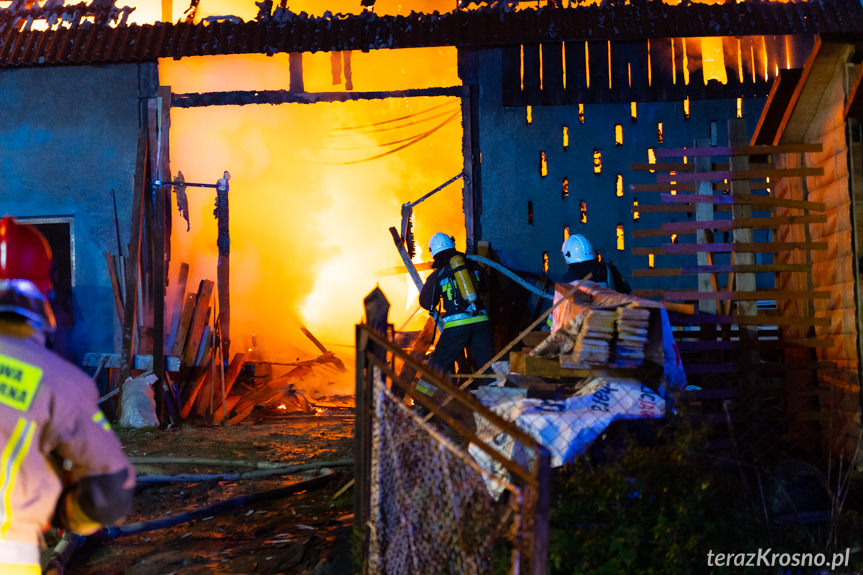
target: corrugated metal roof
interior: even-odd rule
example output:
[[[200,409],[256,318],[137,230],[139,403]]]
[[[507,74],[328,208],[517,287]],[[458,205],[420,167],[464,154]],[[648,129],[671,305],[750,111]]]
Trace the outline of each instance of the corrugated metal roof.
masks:
[[[0,10],[0,68],[57,64],[92,64],[114,62],[147,61],[165,57],[251,53],[304,52],[443,46],[461,47],[571,40],[628,40],[649,38],[805,34],[859,34],[863,29],[863,4],[847,0],[811,0],[807,2],[782,2],[751,0],[740,3],[666,5],[656,1],[632,0],[629,5],[581,6],[573,8],[548,8],[511,11],[488,8],[442,14],[413,13],[407,16],[379,16],[372,13],[315,17],[282,11],[245,23],[232,18],[221,21],[133,26],[73,22],[71,27],[45,31],[24,30]]]

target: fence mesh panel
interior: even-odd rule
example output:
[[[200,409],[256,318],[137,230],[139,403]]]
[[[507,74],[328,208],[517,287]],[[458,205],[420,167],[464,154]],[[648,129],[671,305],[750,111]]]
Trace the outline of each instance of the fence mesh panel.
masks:
[[[364,573],[397,574],[493,574],[544,572],[544,533],[541,527],[547,528],[547,507],[538,519],[542,473],[547,472],[548,455],[535,440],[483,406],[479,401],[411,358],[395,346],[389,346],[387,359],[382,358],[380,340],[374,341],[364,374],[368,412],[364,445],[368,452],[368,510],[362,525],[367,536]],[[413,365],[424,381],[433,383],[439,391],[434,402],[423,397],[415,406],[410,399],[417,396],[407,383],[398,379],[392,356]],[[541,540],[538,559],[533,554]],[[408,388],[406,396],[397,392]]]
[[[374,443],[372,492],[378,500],[372,507],[371,523],[373,527],[370,545],[371,572],[395,575],[409,573],[446,574],[450,573],[477,574],[493,572],[496,551],[500,570],[510,559],[511,540],[519,528],[519,489],[508,483],[495,480],[474,461],[472,457],[398,399],[383,384],[377,383],[375,389]],[[504,488],[499,498],[493,497],[485,482]]]

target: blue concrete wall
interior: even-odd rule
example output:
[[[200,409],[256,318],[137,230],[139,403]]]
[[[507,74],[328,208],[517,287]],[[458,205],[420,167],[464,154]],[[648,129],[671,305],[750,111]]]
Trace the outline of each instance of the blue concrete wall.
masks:
[[[709,138],[712,130],[719,145],[727,145],[727,120],[737,117],[736,99],[691,101],[689,119],[685,119],[682,101],[638,103],[636,122],[631,121],[630,104],[584,104],[584,123],[579,122],[577,106],[533,106],[529,125],[525,107],[505,108],[501,105],[501,53],[496,48],[478,51],[473,70],[461,70],[465,82],[475,79],[480,86],[479,125],[482,189],[480,204],[478,240],[489,241],[503,264],[512,269],[541,275],[544,251],[549,253],[549,278],[558,279],[567,268],[560,253],[564,227],[589,237],[598,251],[617,264],[628,278],[633,269],[648,268],[647,256],[632,256],[630,248],[638,246],[656,246],[668,239],[652,238],[632,240],[633,229],[657,229],[662,221],[682,221],[689,218],[684,214],[641,214],[639,222],[633,222],[632,202],[659,204],[658,194],[631,194],[629,184],[656,183],[655,173],[630,171],[630,163],[648,162],[648,148],[677,148],[692,145],[698,139]],[[635,289],[694,287],[696,275],[682,278],[654,279],[641,278],[632,282]],[[743,114],[751,133],[764,106],[764,98],[743,100]],[[656,268],[696,264],[694,256],[656,256]],[[598,175],[593,171],[594,147],[602,152],[602,172]],[[616,225],[624,225],[624,250],[617,250]],[[623,174],[624,197],[616,196],[616,174]],[[540,176],[540,151],[546,152],[548,175]],[[615,145],[615,123],[623,127],[623,145]],[[580,223],[580,200],[587,202],[587,223]],[[563,177],[569,181],[569,198],[560,197]],[[563,148],[563,125],[569,128],[569,146]],[[657,122],[663,122],[663,143],[658,143]],[[528,201],[533,205],[533,224],[528,223]]]
[[[71,217],[74,237],[74,328],[68,340],[70,360],[78,361],[85,352],[113,352],[120,349],[121,331],[115,308],[104,252],[117,253],[112,191],[116,190],[122,244],[126,256],[131,208],[131,195],[135,164],[139,118],[138,89],[139,81],[138,64],[125,64],[100,67],[60,67],[0,70],[0,213],[20,217]]]

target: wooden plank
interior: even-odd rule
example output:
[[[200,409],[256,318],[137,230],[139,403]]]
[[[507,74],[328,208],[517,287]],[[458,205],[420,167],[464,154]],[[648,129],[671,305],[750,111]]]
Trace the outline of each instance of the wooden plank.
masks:
[[[830,318],[825,318],[798,316],[778,316],[761,314],[756,316],[724,315],[700,314],[691,314],[677,320],[671,319],[672,325],[690,325],[694,323],[707,324],[713,323],[723,325],[745,325],[768,326],[830,326]]]
[[[680,172],[695,172],[695,165],[686,163],[630,163],[630,171],[671,172],[669,171]]]
[[[737,243],[749,243],[753,241],[752,229],[763,229],[801,223],[810,223],[810,218],[827,217],[822,215],[808,216],[788,216],[784,218],[752,218],[752,206],[736,203],[733,207],[733,241]],[[729,144],[734,145],[745,145],[748,136],[745,119],[732,119],[728,121]],[[729,274],[727,286],[738,291],[756,291],[756,277],[751,273],[735,274]],[[751,167],[748,156],[733,156],[731,160],[731,170],[738,173],[746,171]],[[732,179],[730,183],[732,195],[750,195],[749,181]],[[755,265],[755,254],[743,252],[732,254],[733,263],[744,265]],[[738,311],[744,315],[753,315],[757,314],[756,303],[738,303]],[[730,310],[731,301],[726,303],[725,313]],[[757,363],[757,359],[749,355],[750,362]],[[748,333],[750,337],[755,337],[755,333]]]
[[[814,167],[812,168],[788,168],[752,169],[735,171],[731,170],[720,170],[714,171],[671,174],[657,174],[657,183],[712,181],[723,180],[769,178],[773,180],[790,177],[797,177],[820,176],[824,175],[823,167]]]
[[[173,425],[178,414],[169,409],[170,404],[166,396],[168,392],[164,378],[165,367],[164,363],[165,347],[165,287],[167,278],[166,267],[167,263],[166,240],[166,218],[171,218],[170,211],[166,212],[166,203],[165,190],[155,186],[151,188],[153,209],[151,213],[152,271],[150,290],[150,299],[152,307],[152,351],[154,358],[154,372],[161,384],[162,394],[156,394],[157,411],[161,421],[168,419]],[[162,166],[168,162],[161,145],[166,141],[167,129],[161,124],[164,117],[162,108],[170,103],[170,91],[166,102],[162,97],[148,99],[149,145],[151,159],[150,168],[151,179],[162,178],[166,172]]]
[[[633,369],[613,368],[603,368],[599,367],[591,369],[572,368],[562,367],[558,358],[551,359],[531,356],[529,352],[521,351],[510,351],[509,359],[510,363],[510,373],[558,379],[570,378],[579,379],[593,375],[602,375],[632,377]]]
[[[215,395],[214,390],[219,383],[218,356],[218,343],[214,338],[212,329],[205,329],[200,347],[198,365],[209,370],[210,376],[203,384],[194,407],[195,414],[199,417],[205,417],[214,406]],[[211,328],[208,324],[207,328]]]
[[[115,256],[108,252],[104,252],[105,257],[113,292],[115,302],[115,306],[117,311],[119,320],[123,322],[124,316],[124,309],[123,298],[120,286],[118,273]]]
[[[630,184],[629,188],[631,193],[662,192],[668,192],[672,191],[683,192],[693,192],[696,188],[694,184],[690,183],[683,184],[661,183],[656,184]]]
[[[542,91],[541,96],[543,105],[560,105],[564,103],[563,82],[563,46],[562,42],[550,42],[539,45],[541,49],[542,69]]]
[[[170,352],[171,355],[181,357],[184,355],[185,345],[195,309],[195,304],[197,297],[196,292],[188,292],[185,297],[176,334]]]
[[[211,376],[211,370],[208,369],[203,372],[195,381],[185,402],[183,405],[180,415],[182,419],[186,419],[189,415],[196,402],[198,396],[201,389],[210,378]]]
[[[200,282],[195,304],[195,310],[191,322],[183,356],[184,363],[187,365],[192,365],[197,356],[204,328],[207,324],[210,313],[210,300],[213,292],[214,284],[211,280],[202,279]]]
[[[750,265],[732,264],[715,264],[711,266],[685,266],[678,268],[657,268],[633,270],[633,277],[671,277],[681,275],[692,275],[700,273],[738,273],[742,272],[753,273],[798,272],[806,272],[810,267],[806,264],[754,264]]]
[[[735,219],[677,222],[665,222],[661,224],[661,229],[667,233],[673,233],[690,232],[698,230],[711,229],[715,231],[730,230],[738,231],[746,229],[770,229],[787,225],[795,225],[827,222],[827,215],[822,214],[815,215],[768,217],[743,217]],[[734,238],[737,243],[751,243],[752,236],[750,232],[745,238]],[[755,262],[739,262],[743,264],[750,264]]]
[[[832,295],[827,291],[802,291],[780,290],[740,291],[724,291],[706,292],[687,290],[643,290],[648,292],[661,292],[662,297],[669,301],[676,301],[699,300],[704,301],[727,300],[746,301],[792,299],[829,299]],[[657,297],[657,293],[652,293],[651,297]]]
[[[586,59],[586,43],[583,41],[566,41],[564,49],[564,58],[565,74],[564,81],[565,87],[566,103],[573,105],[585,101],[587,92]]]
[[[126,280],[127,292],[132,292],[138,284],[139,261],[140,257],[143,206],[145,193],[145,178],[147,150],[147,130],[141,129],[138,136],[136,167],[132,189],[133,201],[130,230],[130,240],[126,270]],[[137,304],[137,299],[133,294],[127,293],[125,300],[122,343],[122,353],[124,359],[120,368],[120,380],[124,381],[131,376],[131,359],[134,354]]]
[[[523,63],[522,74],[522,86],[526,104],[536,106],[541,105],[541,65],[539,44],[522,44],[522,59]]]
[[[719,146],[688,148],[657,148],[654,155],[658,158],[710,156],[740,156],[797,153],[810,153],[821,152],[823,148],[821,143],[813,144],[791,144],[769,145],[723,146]]]
[[[699,273],[697,277],[698,292],[717,292],[719,288],[716,273]],[[705,203],[696,204],[696,222],[712,221],[714,216],[713,204]],[[713,241],[713,231],[708,228],[695,228],[696,240],[698,245],[708,244]],[[713,265],[713,256],[711,252],[697,251],[697,263],[702,267],[709,267]],[[699,181],[696,188],[696,195],[703,196],[713,196],[711,183],[704,181]],[[709,313],[717,313],[717,304],[713,301],[706,299],[699,302],[699,310]],[[708,171],[710,167],[710,159],[705,157],[697,157],[693,166],[699,172]],[[698,140],[697,145],[702,146],[710,143],[706,140]]]
[[[232,403],[232,398],[228,397],[239,374],[245,362],[245,353],[236,353],[230,363],[228,369],[225,373],[224,386],[224,391],[218,389],[216,404],[213,415],[213,422],[218,424],[222,422],[225,416],[230,413],[240,396],[236,396]]]
[[[699,244],[664,244],[654,247],[637,247],[632,249],[633,255],[646,255],[659,253],[664,254],[694,254],[700,251],[715,253],[742,252],[765,253],[775,253],[796,250],[828,250],[828,242],[781,242],[741,244],[722,242],[723,243]]]
[[[742,205],[795,208],[816,211],[823,211],[827,208],[825,202],[816,202],[779,198],[772,196],[760,196],[749,194],[737,194],[707,195],[703,196],[691,194],[679,194],[661,193],[660,200],[665,203],[704,203]]]
[[[218,234],[217,241],[218,254],[217,267],[217,294],[218,312],[216,316],[217,330],[219,335],[222,357],[230,357],[230,246],[229,223],[229,184],[230,176],[227,170],[217,182],[216,209]]]
[[[87,367],[98,367],[104,359],[103,368],[115,369],[122,367],[122,355],[117,353],[105,354],[91,352],[85,354],[82,360],[82,366]],[[132,370],[152,371],[153,363],[153,359],[152,355],[136,355],[133,357]],[[173,372],[179,371],[180,367],[180,358],[175,356],[165,356],[165,364],[167,370]]]
[[[685,205],[640,205],[636,208],[633,208],[633,211],[637,211],[642,214],[655,213],[694,213],[696,210],[695,206]]]
[[[173,305],[170,314],[171,318],[169,331],[165,339],[165,348],[169,353],[173,350],[175,341],[177,337],[185,301],[186,287],[188,279],[189,269],[189,263],[182,262],[178,271],[178,277],[174,284],[173,293]],[[191,312],[188,317],[191,318]]]

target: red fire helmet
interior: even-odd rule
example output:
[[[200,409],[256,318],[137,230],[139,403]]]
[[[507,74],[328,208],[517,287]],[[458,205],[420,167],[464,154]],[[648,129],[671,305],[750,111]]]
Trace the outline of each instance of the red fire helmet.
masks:
[[[15,313],[25,318],[38,329],[47,330],[55,329],[55,319],[49,303],[49,298],[52,287],[51,279],[52,253],[47,240],[35,227],[16,222],[14,218],[7,216],[0,219],[0,313]]]

